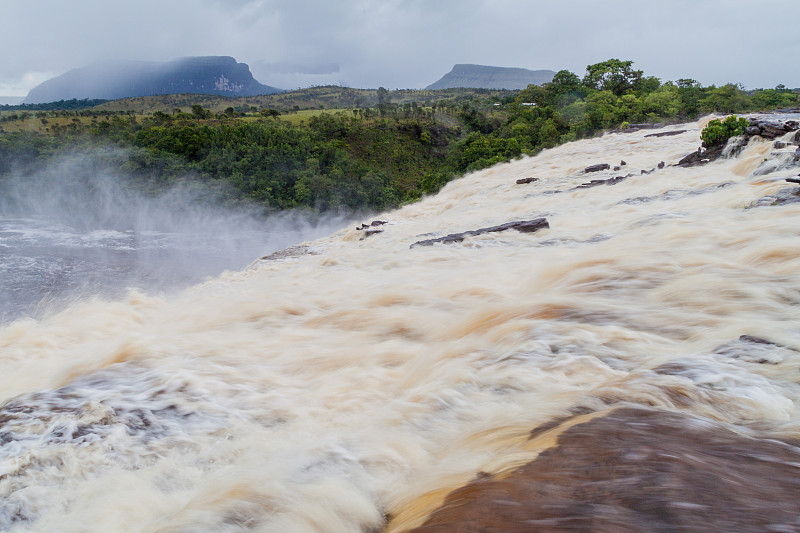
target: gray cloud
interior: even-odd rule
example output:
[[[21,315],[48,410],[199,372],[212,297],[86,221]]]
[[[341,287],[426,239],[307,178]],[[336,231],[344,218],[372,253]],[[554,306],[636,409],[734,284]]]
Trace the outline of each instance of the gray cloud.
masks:
[[[800,74],[790,60],[800,54],[800,39],[795,38],[800,3],[774,0],[673,0],[666,2],[623,0],[552,2],[525,0],[368,0],[122,0],[114,2],[95,0],[3,0],[0,4],[0,47],[7,52],[0,66],[0,94],[23,91],[47,77],[103,59],[168,60],[187,55],[230,55],[250,65],[261,83],[288,88],[305,85],[331,83],[361,87],[416,88],[432,83],[458,62],[540,69],[568,69],[582,76],[586,65],[613,57],[632,60],[647,73],[665,80],[691,76],[706,85],[739,82],[747,87],[800,86]]]

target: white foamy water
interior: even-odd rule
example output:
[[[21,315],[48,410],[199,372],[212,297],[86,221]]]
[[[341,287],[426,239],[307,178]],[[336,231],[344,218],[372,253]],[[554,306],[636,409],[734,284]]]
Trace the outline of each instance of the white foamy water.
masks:
[[[388,524],[391,531],[420,523],[413,510],[422,499],[437,499],[482,471],[497,472],[535,457],[538,450],[526,444],[529,430],[576,407],[598,410],[612,405],[635,404],[688,412],[745,428],[756,425],[784,436],[800,437],[800,332],[796,327],[800,312],[800,204],[751,206],[790,185],[783,180],[797,173],[767,141],[754,141],[737,157],[690,169],[669,166],[697,147],[704,121],[668,128],[689,130],[673,137],[645,137],[651,130],[575,142],[456,180],[436,196],[378,217],[389,222],[369,238],[353,228],[307,244],[301,252],[230,273],[166,299],[134,293],[119,301],[91,300],[41,321],[19,320],[0,329],[0,387],[5,403],[0,412],[0,526],[1,530],[82,532],[297,531],[354,532],[385,529],[387,517],[404,517]],[[410,248],[415,241],[544,215],[551,227],[531,234],[511,231],[468,237],[462,242]],[[620,170],[583,175],[588,164],[627,162]],[[619,184],[577,189],[582,182],[632,174]],[[742,334],[767,339],[775,345],[738,340]],[[516,179],[537,176],[538,182],[517,186]]]

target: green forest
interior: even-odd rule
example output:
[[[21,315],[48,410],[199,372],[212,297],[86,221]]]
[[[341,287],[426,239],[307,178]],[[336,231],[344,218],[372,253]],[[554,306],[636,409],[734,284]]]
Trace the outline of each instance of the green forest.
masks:
[[[155,194],[183,180],[225,185],[229,202],[255,202],[271,210],[302,208],[317,210],[381,210],[410,202],[437,191],[453,177],[557,145],[633,124],[691,120],[706,113],[726,114],[800,107],[799,91],[782,87],[747,91],[735,84],[705,87],[691,79],[664,82],[633,68],[633,62],[612,59],[588,66],[583,77],[562,69],[550,83],[517,91],[462,90],[440,91],[373,91],[333,87],[314,89],[274,95],[269,99],[228,102],[217,96],[213,107],[183,94],[173,99],[158,97],[161,109],[145,108],[146,99],[135,99],[140,107],[133,110],[131,102],[70,102],[33,109],[0,107],[0,180],[15,176],[33,177],[53,159],[61,156],[90,154],[120,175],[120,184]]]

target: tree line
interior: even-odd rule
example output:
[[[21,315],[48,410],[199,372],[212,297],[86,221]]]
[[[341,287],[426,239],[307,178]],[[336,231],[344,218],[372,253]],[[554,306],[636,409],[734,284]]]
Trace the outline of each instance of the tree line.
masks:
[[[506,94],[462,94],[426,104],[414,102],[392,103],[392,92],[379,88],[377,106],[321,113],[300,123],[283,120],[280,110],[231,107],[217,114],[195,104],[190,112],[156,113],[143,117],[132,114],[97,114],[89,125],[78,121],[43,133],[0,132],[0,176],[18,173],[32,175],[52,158],[64,153],[113,153],[118,172],[142,190],[157,191],[185,179],[228,185],[230,200],[256,202],[271,209],[309,208],[318,210],[391,208],[435,192],[458,175],[564,143],[635,123],[688,120],[707,113],[738,113],[800,106],[799,92],[780,87],[746,92],[736,84],[705,87],[690,78],[667,83],[633,68],[633,62],[614,59],[588,66],[583,77],[562,69],[550,83]],[[125,155],[120,162],[120,151],[102,152],[97,147],[120,147]]]

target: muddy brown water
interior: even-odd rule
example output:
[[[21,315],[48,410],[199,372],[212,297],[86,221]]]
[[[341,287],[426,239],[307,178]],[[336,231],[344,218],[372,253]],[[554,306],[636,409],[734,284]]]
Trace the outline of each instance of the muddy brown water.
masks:
[[[119,532],[257,531],[330,532],[391,531],[712,531],[798,531],[797,442],[800,438],[800,276],[800,204],[773,205],[764,199],[778,194],[799,170],[769,142],[754,140],[736,157],[689,169],[670,166],[698,147],[704,121],[667,127],[684,133],[646,139],[647,130],[575,142],[455,180],[436,196],[379,216],[383,232],[366,238],[353,227],[166,297],[136,291],[124,297],[82,300],[48,318],[17,320],[0,328],[0,529],[12,531]],[[513,230],[465,236],[462,241],[409,248],[413,242],[542,217],[550,226],[527,234]],[[623,161],[627,179],[580,190],[586,166]],[[612,179],[621,172],[592,172],[591,179]]]

